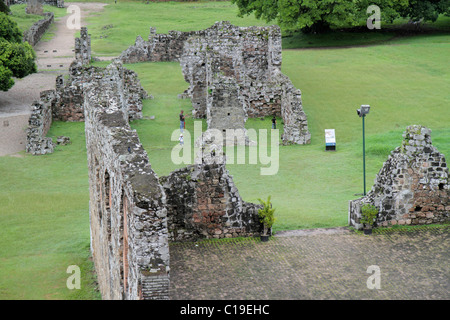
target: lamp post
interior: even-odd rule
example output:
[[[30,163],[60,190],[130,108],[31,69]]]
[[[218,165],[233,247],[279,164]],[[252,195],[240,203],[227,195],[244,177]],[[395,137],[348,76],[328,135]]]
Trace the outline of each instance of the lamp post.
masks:
[[[358,116],[362,118],[362,124],[363,144],[363,177],[364,185],[363,194],[365,197],[366,193],[366,184],[365,165],[365,116],[369,113],[370,109],[370,106],[368,105],[361,105],[361,108],[356,110],[358,111],[357,112]]]

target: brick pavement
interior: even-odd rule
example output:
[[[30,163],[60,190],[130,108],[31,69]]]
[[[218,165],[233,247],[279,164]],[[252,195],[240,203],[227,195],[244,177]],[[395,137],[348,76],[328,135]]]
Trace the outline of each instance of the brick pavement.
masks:
[[[412,231],[404,229],[386,229],[368,236],[344,228],[303,231],[281,232],[264,244],[257,238],[248,238],[217,240],[171,244],[170,298],[174,300],[252,299],[282,300],[303,299],[307,300],[332,299],[346,300],[362,299],[437,300],[450,299],[449,281],[450,275],[449,231],[450,225],[432,227],[417,227]],[[368,289],[367,280],[372,274],[367,273],[367,268],[373,264],[380,268],[380,289]]]

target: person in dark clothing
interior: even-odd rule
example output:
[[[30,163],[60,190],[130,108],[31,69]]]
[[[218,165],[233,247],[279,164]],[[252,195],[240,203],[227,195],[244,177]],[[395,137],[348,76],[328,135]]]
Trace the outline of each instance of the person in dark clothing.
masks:
[[[185,127],[185,119],[184,112],[182,109],[179,115],[180,121],[180,129],[182,133]]]
[[[272,121],[272,129],[276,129],[276,118],[277,117],[273,116]]]

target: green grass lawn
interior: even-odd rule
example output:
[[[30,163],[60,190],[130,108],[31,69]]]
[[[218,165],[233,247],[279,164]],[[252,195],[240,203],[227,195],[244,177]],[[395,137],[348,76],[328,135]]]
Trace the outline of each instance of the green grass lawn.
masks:
[[[381,45],[363,48],[333,49],[283,50],[283,71],[302,92],[303,105],[312,135],[312,143],[308,145],[279,146],[279,172],[272,176],[260,175],[261,165],[227,165],[244,200],[252,202],[271,195],[276,212],[275,230],[346,226],[348,200],[358,198],[354,194],[363,192],[361,120],[355,111],[362,104],[370,104],[372,108],[366,122],[367,191],[390,151],[401,143],[403,130],[410,124],[421,124],[431,127],[433,144],[449,159],[450,153],[450,90],[450,35],[443,33],[404,38]],[[89,203],[87,163],[83,123],[54,122],[48,136],[66,135],[72,139],[72,145],[57,147],[52,155],[34,156],[22,152],[14,156],[0,157],[0,274],[0,299],[98,299],[89,253]],[[155,26],[160,33],[170,30],[194,30],[208,27],[218,20],[226,19],[238,25],[263,24],[253,18],[233,18],[237,10],[225,2],[175,3],[112,3],[103,13],[88,20],[95,55],[116,55],[133,43],[138,34],[147,37],[150,26]],[[190,101],[176,98],[189,86],[184,80],[178,62],[129,64],[125,66],[138,73],[142,85],[155,98],[144,101],[144,119],[133,121],[130,125],[136,129],[154,170],[161,177],[182,166],[170,162],[170,153],[177,141],[170,141],[171,132],[178,127],[177,113],[183,108],[189,115]],[[77,264],[82,270],[82,289],[72,291],[66,288],[67,268]],[[336,129],[337,152],[325,152],[324,129]],[[270,129],[270,119],[248,119],[246,128]],[[188,118],[186,128],[193,128],[193,119]],[[113,28],[101,29],[111,23]],[[100,38],[102,32],[109,36]]]
[[[11,12],[11,17],[18,25],[19,29],[23,32],[27,30],[36,22],[44,18],[43,16],[25,13],[26,4],[19,4],[10,6]],[[67,12],[65,8],[58,8],[54,6],[47,5],[43,5],[43,12],[53,12],[56,20],[66,15]]]

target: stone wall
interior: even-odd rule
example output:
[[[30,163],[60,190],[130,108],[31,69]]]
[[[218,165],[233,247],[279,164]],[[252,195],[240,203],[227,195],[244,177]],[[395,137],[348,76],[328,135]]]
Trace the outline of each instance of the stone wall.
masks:
[[[44,18],[38,21],[31,26],[30,29],[26,30],[23,35],[23,41],[27,41],[31,46],[35,46],[39,41],[50,26],[54,21],[54,13],[52,12],[47,12],[45,13],[44,14]]]
[[[82,65],[86,65],[90,63],[91,61],[91,39],[86,27],[81,27],[80,33],[80,37],[79,38],[75,38],[75,50],[74,48],[75,56],[75,60],[82,64]]]
[[[37,155],[52,153],[54,148],[53,143],[51,138],[45,137],[52,123],[52,102],[54,101],[55,91],[53,90],[40,92],[40,100],[33,103],[33,108],[29,120],[29,125],[27,129],[27,135],[26,152]]]
[[[192,241],[203,238],[223,238],[257,236],[262,233],[262,226],[258,218],[258,210],[260,206],[242,200],[230,174],[223,164],[202,164],[192,165],[172,172],[169,176],[160,178],[167,196],[168,224],[170,241]]]
[[[58,76],[56,80],[56,90],[57,100],[54,104],[53,111],[53,117],[55,120],[68,121],[84,121],[84,85],[90,82],[99,68],[87,65],[82,65],[75,61],[71,66],[69,72],[69,78],[65,80],[63,76]],[[142,87],[136,73],[133,71],[122,67],[120,76],[123,78],[123,88],[122,93],[129,109],[128,114],[131,120],[142,118],[142,99],[152,98]]]
[[[129,63],[144,61],[180,61],[185,80],[191,85],[181,96],[191,98],[194,118],[208,118],[208,101],[215,78],[221,76],[234,79],[239,88],[239,94],[244,102],[246,117],[282,116],[285,125],[282,139],[285,144],[293,143],[302,144],[310,143],[310,134],[308,130],[306,115],[303,111],[300,90],[295,89],[288,77],[281,73],[281,32],[278,26],[262,27],[239,27],[232,25],[228,22],[218,22],[206,30],[187,32],[171,31],[167,34],[157,34],[154,28],[150,29],[148,41],[144,40],[139,36],[136,40],[135,44],[123,52],[119,58],[124,62]],[[227,125],[226,117],[221,119]]]
[[[363,228],[360,222],[362,204],[368,203],[376,206],[379,211],[375,226],[386,226],[398,224],[403,225],[413,225],[446,222],[450,217],[450,188],[448,167],[444,155],[437,150],[432,144],[431,137],[431,130],[422,126],[414,125],[406,128],[403,138],[402,146],[395,149],[381,168],[370,191],[365,197],[349,202],[349,224],[359,229]]]
[[[135,131],[129,128],[126,102],[122,94],[123,81],[121,64],[113,63],[103,71],[98,70],[90,82],[86,84],[85,98],[85,123],[86,141],[89,167],[91,247],[100,289],[103,299],[168,299],[169,281],[169,253],[167,223],[167,211],[165,207],[165,193],[150,165],[147,154],[143,148]]]
[[[64,1],[62,0],[44,0],[39,2],[43,3],[41,4],[48,5],[56,6],[59,8],[64,8]],[[9,5],[18,4],[27,4],[28,1],[26,0],[9,0]]]

